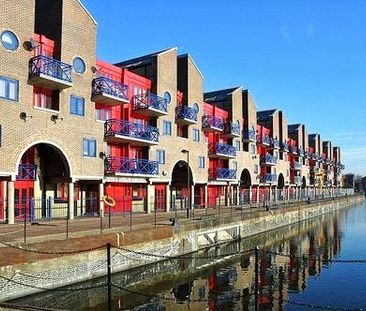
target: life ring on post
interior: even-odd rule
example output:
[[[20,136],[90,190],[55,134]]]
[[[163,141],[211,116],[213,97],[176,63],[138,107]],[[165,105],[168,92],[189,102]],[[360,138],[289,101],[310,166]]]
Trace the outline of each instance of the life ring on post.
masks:
[[[111,197],[107,195],[105,195],[104,197],[103,195],[103,200],[104,204],[108,205],[110,207],[114,207],[116,205],[116,201]]]

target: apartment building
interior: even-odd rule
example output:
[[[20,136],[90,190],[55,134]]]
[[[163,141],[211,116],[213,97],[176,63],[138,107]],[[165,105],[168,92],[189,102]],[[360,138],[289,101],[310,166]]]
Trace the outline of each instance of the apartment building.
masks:
[[[294,188],[299,187],[340,185],[340,174],[343,167],[340,161],[340,149],[320,140],[320,136],[309,136],[309,146],[304,125],[293,130],[288,124],[283,112],[278,110],[259,111],[249,90],[237,87],[204,93],[204,77],[197,65],[189,54],[179,55],[177,48],[168,49],[112,64],[96,58],[96,43],[97,23],[79,0],[21,0],[16,2],[5,0],[1,3],[0,18],[0,163],[0,220],[12,223],[27,216],[31,219],[104,214],[109,211],[117,213],[163,211],[252,203],[267,200],[285,199]],[[112,210],[105,209],[102,198],[106,194],[117,200]],[[315,183],[316,169],[329,172]],[[307,150],[311,158],[304,160],[303,150]],[[324,151],[325,164],[319,164]]]

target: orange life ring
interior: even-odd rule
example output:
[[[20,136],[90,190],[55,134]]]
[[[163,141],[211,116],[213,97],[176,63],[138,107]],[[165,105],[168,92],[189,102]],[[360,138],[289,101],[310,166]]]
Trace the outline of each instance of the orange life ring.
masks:
[[[114,207],[116,205],[116,201],[111,197],[107,195],[105,195],[104,197],[103,195],[103,200],[104,204],[109,205],[107,206]]]

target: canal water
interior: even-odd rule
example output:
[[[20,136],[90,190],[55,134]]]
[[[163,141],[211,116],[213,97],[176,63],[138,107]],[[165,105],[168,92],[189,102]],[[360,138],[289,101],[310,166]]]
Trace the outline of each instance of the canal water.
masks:
[[[259,292],[257,296],[258,310],[354,310],[366,308],[366,203],[317,218],[269,232],[234,243],[219,246],[184,258],[168,260],[139,269],[113,275],[113,310],[159,311],[168,310],[255,310],[255,262],[254,247],[259,245]],[[62,291],[48,292],[12,301],[13,303],[37,307],[67,310],[108,310],[106,278],[100,279],[66,288]]]

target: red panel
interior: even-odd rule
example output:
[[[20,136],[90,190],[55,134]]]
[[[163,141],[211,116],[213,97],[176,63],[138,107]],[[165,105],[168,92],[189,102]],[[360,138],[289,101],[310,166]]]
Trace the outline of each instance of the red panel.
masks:
[[[116,201],[116,205],[115,206],[112,210],[114,212],[127,212],[131,211],[132,207],[132,186],[129,184],[118,184],[112,183],[114,184],[108,184],[106,187],[106,194],[111,197]]]
[[[55,43],[53,40],[49,39],[43,35],[35,34],[34,34],[33,38],[39,45],[34,50],[34,56],[40,55],[44,55],[50,57],[54,57],[55,52]]]

